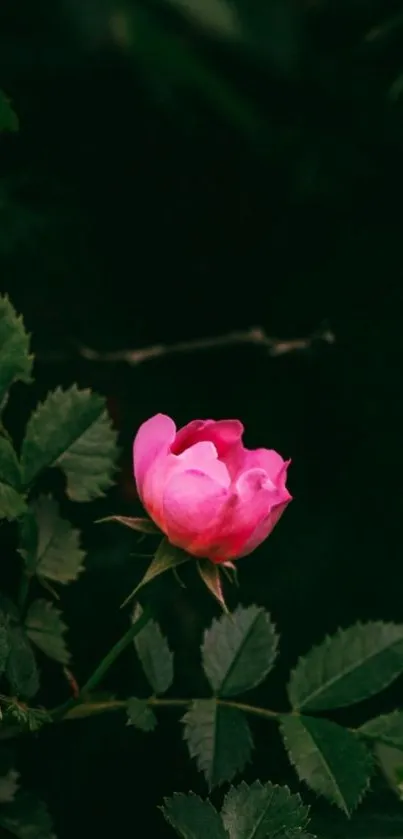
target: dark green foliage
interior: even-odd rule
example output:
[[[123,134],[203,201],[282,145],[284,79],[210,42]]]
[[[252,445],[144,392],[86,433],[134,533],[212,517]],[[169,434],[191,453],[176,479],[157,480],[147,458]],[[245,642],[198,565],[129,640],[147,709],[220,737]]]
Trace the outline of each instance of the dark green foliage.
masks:
[[[245,717],[239,710],[218,704],[215,699],[205,700],[200,699],[194,701],[184,717],[184,735],[188,745],[190,756],[196,759],[199,770],[203,772],[210,789],[232,779],[235,775],[243,770],[246,764],[250,760],[253,744],[249,726]]]
[[[240,606],[232,614],[224,615],[214,621],[210,629],[206,630],[203,641],[202,650],[203,668],[214,692],[221,696],[233,696],[251,689],[262,681],[272,668],[277,652],[278,636],[267,612],[255,606],[244,608]]]
[[[301,715],[282,717],[281,730],[288,753],[300,779],[306,782],[316,794],[322,795],[342,809],[348,816],[355,809],[368,788],[372,767],[370,754],[355,734],[329,721]]]

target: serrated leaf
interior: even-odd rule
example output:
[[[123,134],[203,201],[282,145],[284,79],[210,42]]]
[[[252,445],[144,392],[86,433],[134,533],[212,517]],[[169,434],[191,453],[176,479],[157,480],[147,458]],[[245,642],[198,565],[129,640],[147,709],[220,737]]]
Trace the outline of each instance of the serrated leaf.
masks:
[[[143,669],[147,679],[151,687],[155,694],[160,695],[166,692],[172,684],[174,675],[173,666],[173,654],[169,648],[166,638],[163,635],[157,622],[153,620],[149,620],[142,630],[138,633],[134,640],[134,644]],[[142,614],[141,606],[137,604],[133,616],[133,621],[136,622]]]
[[[334,636],[326,638],[322,644],[314,648],[304,657],[300,658],[290,678],[288,689],[289,698],[293,708],[301,710],[326,710],[350,705],[361,701],[383,690],[403,672],[403,625],[378,622],[364,624],[357,624],[345,630],[339,630]]]
[[[198,560],[197,565],[198,571],[200,576],[207,588],[217,601],[225,613],[229,613],[223,595],[219,566],[213,563],[209,560]]]
[[[27,383],[31,382],[31,375],[33,359],[29,352],[30,348],[30,338],[25,329],[22,317],[17,315],[7,296],[0,296],[0,405],[8,390],[14,382],[21,381]]]
[[[0,131],[6,131],[14,132],[18,131],[19,125],[18,117],[12,107],[9,99],[1,89],[0,91]]]
[[[61,618],[61,612],[49,601],[43,599],[39,599],[32,602],[27,613],[25,621],[25,629],[30,640],[43,652],[48,656],[61,664],[66,665],[70,659],[70,655],[64,637],[67,627]]]
[[[221,696],[235,696],[256,686],[262,682],[272,668],[277,652],[278,636],[267,612],[261,608],[253,605],[246,608],[239,606],[233,613],[222,616],[213,622],[210,629],[206,630],[201,650],[204,671],[214,692]]]
[[[259,781],[255,781],[252,785],[248,786],[244,781],[239,786],[231,788],[225,797],[221,813],[224,825],[229,835],[229,839],[296,839],[301,837],[301,832],[307,825],[309,821],[309,808],[302,804],[300,796],[291,794],[287,787],[274,785],[269,782],[263,784]]]
[[[126,605],[135,597],[139,590],[158,576],[167,571],[173,570],[183,563],[187,562],[192,558],[182,550],[173,546],[164,538],[161,542],[146,572],[140,582],[122,604],[122,607]]]
[[[317,795],[322,795],[345,812],[348,817],[358,804],[368,788],[372,766],[371,756],[363,744],[355,734],[333,722],[312,717],[287,715],[283,717],[281,723],[281,731],[289,757],[296,770],[300,780],[304,781]]]
[[[157,724],[157,719],[152,709],[148,705],[146,700],[133,697],[129,699],[127,705],[128,725],[133,725],[143,731],[148,732],[154,730]]]
[[[24,515],[27,509],[26,503],[23,497],[13,488],[0,480],[0,519],[6,519],[10,521],[16,520]]]
[[[18,696],[30,699],[36,694],[39,688],[39,676],[35,658],[32,648],[24,631],[18,626],[10,626],[8,632],[8,638],[10,649],[7,661],[6,670],[6,675],[13,692]]]
[[[253,743],[248,723],[244,715],[236,709],[220,705],[213,699],[194,701],[185,715],[183,721],[185,726],[184,735],[188,745],[190,756],[196,759],[199,770],[204,774],[210,789],[226,781],[230,781],[238,772],[242,771],[245,765],[250,759]]]
[[[84,569],[83,564],[85,553],[80,546],[80,532],[72,527],[71,523],[61,517],[58,503],[49,496],[40,496],[31,506],[29,514],[20,523],[20,552],[23,557],[30,572],[36,574],[39,578],[65,584],[74,581]]]
[[[186,794],[176,793],[170,798],[165,798],[161,809],[166,820],[183,839],[228,839],[221,817],[217,812],[209,800],[203,800],[193,793]]]
[[[0,436],[0,481],[18,490],[21,484],[21,476],[19,463],[15,452],[9,439],[1,435]]]
[[[41,708],[29,708],[26,704],[16,700],[11,700],[8,704],[3,717],[7,724],[17,725],[21,729],[25,729],[31,732],[40,730],[45,724],[52,721],[50,714],[45,710]]]
[[[87,390],[80,390],[74,385],[65,392],[60,388],[48,394],[44,402],[39,405],[29,419],[22,447],[21,462],[24,484],[28,487],[42,470],[51,467],[60,467],[66,476],[66,491],[69,498],[76,501],[85,502],[104,495],[113,482],[112,478],[118,453],[116,442],[117,436],[106,410],[104,398]]]
[[[5,518],[10,521],[20,517],[25,513],[27,508],[25,500],[19,492],[21,480],[20,469],[17,457],[13,448],[10,442],[7,438],[0,436],[0,518]]]
[[[12,803],[2,806],[0,812],[0,825],[12,834],[19,839],[56,839],[54,832],[51,818],[45,804],[30,793],[26,792],[19,792]]]
[[[393,747],[403,749],[403,712],[396,710],[388,714],[379,716],[366,722],[357,730],[359,734],[370,740],[383,742]]]
[[[99,519],[97,523],[102,523],[115,522],[123,525],[138,532],[151,535],[156,535],[162,533],[152,520],[144,517],[130,517],[114,515],[113,516],[109,516]]]
[[[19,786],[18,780],[19,778],[19,773],[11,768],[7,773],[7,774],[0,777],[0,804],[3,804],[12,802],[15,796]]]

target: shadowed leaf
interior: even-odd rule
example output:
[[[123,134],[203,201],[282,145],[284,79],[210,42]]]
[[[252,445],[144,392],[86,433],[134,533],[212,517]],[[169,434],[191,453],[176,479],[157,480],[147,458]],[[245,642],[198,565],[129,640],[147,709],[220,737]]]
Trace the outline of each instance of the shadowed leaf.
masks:
[[[153,731],[157,724],[157,720],[153,711],[147,704],[146,700],[139,699],[134,697],[129,699],[127,705],[128,725],[133,725],[143,731],[148,732]]]
[[[204,774],[210,789],[226,781],[230,781],[237,773],[242,771],[246,763],[250,760],[253,744],[249,726],[245,717],[239,710],[217,704],[215,699],[195,700],[183,718],[185,728],[184,733],[191,757],[196,759],[199,770]]]
[[[403,625],[388,623],[375,622],[364,624],[357,624],[345,630],[339,630],[334,636],[326,638],[322,644],[314,648],[304,657],[300,658],[291,675],[288,687],[288,696],[293,707],[300,710],[324,710],[346,706],[359,702],[383,690],[403,672]]]
[[[259,781],[255,781],[252,785],[248,786],[243,781],[239,786],[230,788],[224,800],[221,814],[224,825],[231,839],[301,839],[301,833],[307,825],[309,820],[308,816],[309,810],[302,803],[299,795],[292,795],[287,787],[274,785],[269,782],[263,784]]]
[[[118,453],[116,442],[117,436],[106,410],[104,398],[87,390],[80,390],[74,385],[66,391],[59,388],[48,394],[44,402],[40,403],[29,419],[22,447],[21,460],[24,485],[29,486],[41,471],[50,467],[59,467],[65,474],[67,495],[73,500],[83,502],[102,496],[113,483],[112,478]]]
[[[72,527],[69,521],[61,517],[58,503],[52,498],[48,496],[41,496],[32,503],[29,514],[20,522],[20,545],[19,550],[25,561],[28,571],[36,574],[38,578],[64,584],[74,581],[83,570],[83,562],[85,554],[80,545],[80,532]]]
[[[26,635],[20,626],[9,626],[8,639],[10,648],[6,668],[6,675],[13,692],[18,696],[29,699],[36,695],[39,688],[39,676],[35,658],[32,648]]]
[[[67,628],[61,618],[61,612],[49,601],[42,599],[37,599],[30,606],[25,621],[25,626],[27,634],[31,641],[48,656],[58,662],[65,665],[70,661],[70,655],[64,638]]]
[[[277,652],[278,636],[267,612],[261,608],[253,605],[246,608],[240,606],[232,613],[223,615],[212,623],[211,628],[205,631],[202,647],[202,660],[204,670],[214,692],[221,696],[235,696],[260,684],[272,668]]]
[[[167,571],[172,570],[182,564],[189,561],[191,557],[183,551],[173,546],[164,538],[158,548],[154,557],[140,582],[122,604],[122,608],[135,597],[139,590],[158,576]]]
[[[0,404],[2,404],[8,390],[14,382],[21,381],[27,383],[31,381],[33,358],[30,354],[30,338],[25,329],[22,317],[17,315],[7,296],[0,296]],[[0,96],[0,110],[1,108],[1,94]]]
[[[183,839],[228,839],[221,817],[217,812],[209,800],[205,801],[193,793],[186,794],[176,793],[170,798],[166,798],[161,809],[166,820]]]
[[[289,756],[300,778],[318,795],[322,795],[341,809],[349,816],[361,800],[368,788],[372,767],[371,756],[359,738],[346,729],[329,721],[306,716],[289,716],[282,717],[281,731]]]
[[[173,669],[173,654],[169,648],[168,643],[161,630],[157,622],[153,620],[149,620],[142,630],[138,633],[134,640],[134,644],[145,674],[150,685],[155,694],[160,695],[166,692],[172,684],[174,674]],[[137,604],[133,616],[133,621],[137,621],[142,613],[141,605]]]

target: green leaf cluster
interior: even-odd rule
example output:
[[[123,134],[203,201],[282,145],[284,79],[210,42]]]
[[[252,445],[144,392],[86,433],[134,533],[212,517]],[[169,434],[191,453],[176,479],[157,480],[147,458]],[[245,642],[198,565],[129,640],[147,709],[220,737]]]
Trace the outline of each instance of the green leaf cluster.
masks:
[[[350,730],[330,719],[314,716],[315,712],[328,712],[363,701],[384,689],[403,672],[403,626],[379,621],[356,625],[339,631],[300,659],[290,675],[287,690],[292,712],[284,713],[257,708],[235,698],[260,685],[274,666],[278,648],[278,636],[268,613],[263,609],[253,605],[246,608],[239,606],[232,614],[222,614],[205,633],[201,648],[202,667],[212,690],[212,698],[192,700],[183,720],[184,734],[190,753],[203,773],[210,788],[229,781],[244,768],[251,758],[253,739],[245,714],[249,712],[277,722],[286,750],[300,781],[308,785],[313,792],[339,807],[349,817],[368,789],[374,766],[372,746],[380,743],[403,750],[403,712],[396,711],[366,722],[358,730]]]
[[[331,711],[364,701],[390,685],[403,671],[403,625],[378,622],[359,623],[328,637],[305,656],[300,658],[289,679],[288,694],[295,715],[282,716],[280,728],[291,761],[294,765],[300,779],[309,785],[314,792],[339,806],[349,816],[368,789],[374,763],[371,750],[367,746],[380,742],[403,747],[403,715],[397,711],[366,722],[357,731],[351,731],[327,719],[312,717],[312,711]]]
[[[276,786],[269,782],[263,784],[258,780],[249,786],[244,783],[230,788],[224,799],[221,812],[217,812],[210,800],[204,800],[193,794],[188,795],[178,794],[165,800],[161,809],[165,818],[183,839],[250,839],[305,839],[309,839],[306,830],[309,823],[309,809],[302,804],[299,795],[292,795],[287,787]]]
[[[239,606],[233,613],[225,614],[213,621],[212,625],[204,634],[201,650],[202,666],[213,693],[212,699],[193,701],[184,717],[184,734],[191,757],[195,759],[199,768],[204,774],[210,788],[230,780],[238,773],[242,771],[251,758],[253,742],[248,722],[243,712],[224,699],[236,696],[254,688],[264,680],[273,666],[277,653],[278,637],[269,615],[265,610],[253,605],[246,608]]]
[[[231,613],[226,610],[219,569],[206,561],[197,563],[199,574],[224,611],[204,633],[201,646],[201,664],[211,695],[191,700],[160,699],[173,687],[175,658],[156,620],[149,620],[134,638],[134,648],[149,686],[149,695],[116,703],[127,708],[127,723],[143,732],[152,732],[157,724],[156,710],[162,705],[187,705],[181,724],[189,752],[211,789],[231,781],[251,762],[254,735],[246,715],[255,714],[277,723],[287,753],[300,781],[350,816],[368,790],[374,766],[373,752],[400,795],[403,779],[403,711],[397,710],[366,721],[353,731],[326,717],[336,711],[365,701],[386,688],[403,673],[403,625],[376,621],[340,629],[299,659],[289,677],[287,688],[290,711],[278,712],[251,705],[239,698],[259,687],[270,674],[278,656],[279,636],[268,612],[257,605],[239,606]],[[23,563],[18,605],[0,598],[0,677],[7,679],[13,698],[2,697],[3,720],[12,719],[33,732],[46,722],[46,712],[24,705],[39,692],[41,654],[66,668],[71,658],[66,639],[68,629],[59,606],[44,596],[43,589],[59,597],[55,590],[71,583],[84,571],[85,554],[80,533],[65,516],[62,500],[38,493],[37,482],[44,471],[55,468],[62,472],[67,500],[86,503],[103,496],[113,481],[117,455],[116,434],[109,421],[104,398],[75,386],[50,392],[29,417],[19,453],[3,423],[0,428],[0,518],[15,523],[16,549]],[[287,788],[256,782],[250,786],[243,784],[228,789],[220,814],[210,803],[195,796],[176,795],[165,801],[163,811],[167,820],[184,839],[230,839],[308,839],[308,810]],[[3,418],[11,385],[31,383],[32,361],[29,336],[7,297],[0,297],[0,410]],[[21,839],[52,838],[52,828],[45,809],[17,788],[14,775],[0,779],[0,825]],[[142,580],[127,600],[158,576],[191,560],[188,555],[163,540]],[[150,520],[115,516],[109,518],[144,534],[157,532]],[[133,622],[142,615],[138,604],[133,613]]]
[[[20,452],[16,450],[2,420],[0,428],[0,519],[18,522],[16,548],[23,561],[18,607],[9,604],[0,610],[0,672],[5,674],[13,694],[26,698],[34,697],[39,687],[39,673],[34,648],[65,667],[70,659],[65,637],[67,629],[60,610],[51,601],[39,596],[31,597],[31,583],[40,584],[56,597],[55,586],[74,582],[84,569],[85,554],[82,546],[80,533],[61,512],[59,501],[49,496],[38,495],[37,481],[45,470],[56,467],[64,474],[66,497],[75,502],[88,502],[103,496],[113,481],[118,453],[116,432],[112,427],[103,397],[75,385],[65,390],[59,388],[48,394],[28,418]],[[32,380],[33,357],[30,350],[30,336],[7,296],[0,296],[0,409],[3,415],[11,388],[16,382],[30,384]],[[0,96],[0,124],[6,101]]]

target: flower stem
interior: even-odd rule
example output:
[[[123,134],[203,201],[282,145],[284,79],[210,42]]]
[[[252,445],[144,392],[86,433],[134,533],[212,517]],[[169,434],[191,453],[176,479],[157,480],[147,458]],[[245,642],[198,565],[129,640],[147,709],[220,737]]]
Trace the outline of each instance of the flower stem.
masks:
[[[103,677],[120,655],[133,640],[140,631],[141,631],[151,618],[151,610],[146,607],[142,612],[139,618],[131,625],[127,631],[112,648],[102,660],[98,666],[82,688],[80,692],[80,696],[94,689],[99,684]]]
[[[86,694],[97,686],[110,668],[119,656],[134,639],[136,636],[144,627],[150,619],[152,614],[150,608],[146,607],[143,611],[138,619],[131,625],[127,631],[111,649],[106,655],[81,689],[78,698],[73,698],[52,710],[50,714],[52,720],[57,720],[62,718],[75,707],[82,704]],[[114,703],[99,703],[105,707],[101,710],[110,710],[107,706]],[[94,709],[98,703],[91,703]]]

